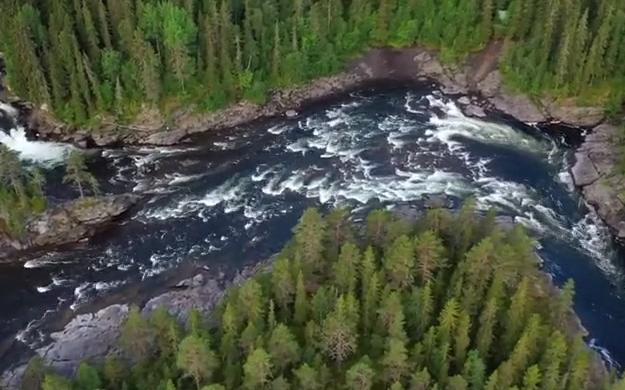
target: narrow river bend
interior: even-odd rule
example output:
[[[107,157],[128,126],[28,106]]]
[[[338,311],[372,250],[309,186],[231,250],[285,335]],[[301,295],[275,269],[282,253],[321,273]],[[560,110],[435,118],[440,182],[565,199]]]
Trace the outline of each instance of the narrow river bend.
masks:
[[[484,121],[465,117],[453,101],[430,87],[409,89],[358,92],[330,106],[312,108],[297,118],[279,120],[197,140],[192,145],[167,148],[129,148],[106,151],[92,166],[106,192],[134,192],[147,194],[149,200],[116,229],[96,238],[89,247],[36,255],[11,264],[0,264],[0,339],[15,338],[29,347],[41,346],[47,339],[41,328],[51,314],[59,310],[77,309],[124,286],[143,281],[188,262],[202,263],[213,269],[234,269],[269,256],[281,248],[302,211],[309,206],[349,205],[358,213],[374,207],[422,207],[426,196],[443,194],[453,208],[469,195],[475,197],[481,210],[493,207],[527,227],[539,241],[538,253],[558,285],[572,277],[576,283],[576,309],[591,335],[588,342],[603,353],[606,359],[625,364],[625,343],[618,341],[625,326],[623,269],[619,253],[603,224],[589,211],[573,188],[568,171],[573,154],[564,137],[547,137],[537,129],[504,120]],[[63,170],[58,161],[65,146],[26,141],[19,129],[8,135],[0,132],[0,141],[24,153],[24,158],[47,167],[48,191],[53,203],[75,196],[60,184]],[[1,367],[12,363],[12,356],[0,356]]]

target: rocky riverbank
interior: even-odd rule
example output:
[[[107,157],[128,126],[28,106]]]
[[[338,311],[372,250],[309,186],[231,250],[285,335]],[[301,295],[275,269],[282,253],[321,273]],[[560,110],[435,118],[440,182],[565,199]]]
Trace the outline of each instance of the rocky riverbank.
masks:
[[[464,63],[454,66],[443,64],[434,52],[420,48],[392,49],[373,49],[350,65],[346,71],[334,76],[319,79],[303,86],[274,92],[266,104],[261,106],[243,102],[213,113],[197,113],[192,106],[175,114],[166,122],[157,111],[145,111],[135,124],[127,126],[109,124],[97,129],[73,129],[52,120],[45,111],[33,109],[28,116],[29,126],[43,138],[83,145],[108,146],[127,144],[173,145],[183,142],[195,134],[234,128],[257,120],[285,115],[292,116],[308,105],[376,83],[387,81],[408,82],[431,80],[439,84],[444,93],[457,96],[461,107],[467,116],[483,117],[490,113],[502,113],[525,123],[562,123],[574,127],[593,128],[587,140],[576,155],[577,162],[573,175],[587,202],[597,209],[598,213],[619,238],[625,238],[625,204],[621,198],[625,187],[625,178],[612,172],[619,154],[612,141],[618,132],[615,127],[604,124],[605,116],[603,107],[579,106],[572,99],[558,100],[547,98],[536,100],[510,90],[504,85],[498,65],[505,44],[495,41],[481,52],[469,56]]]
[[[311,104],[373,84],[387,81],[404,82],[431,80],[439,83],[445,93],[455,95],[468,95],[472,97],[466,106],[466,113],[476,116],[483,116],[486,111],[500,111],[526,123],[554,121],[564,122],[573,126],[594,126],[604,121],[603,109],[599,107],[578,107],[571,101],[534,101],[525,96],[508,90],[503,84],[498,68],[498,60],[503,47],[502,42],[494,42],[482,52],[469,56],[463,64],[452,66],[441,63],[435,53],[421,48],[393,49],[373,49],[359,59],[352,62],[346,71],[334,76],[321,78],[299,87],[275,91],[265,105],[257,105],[247,102],[240,102],[225,109],[210,113],[198,113],[193,106],[177,111],[166,121],[156,110],[147,110],[138,117],[135,123],[127,125],[105,124],[95,129],[76,129],[56,121],[44,110],[33,108],[28,115],[28,126],[42,138],[84,145],[107,146],[127,144],[172,145],[182,142],[195,134],[234,128],[256,120],[286,115],[297,115],[297,111]]]
[[[116,303],[91,313],[80,314],[76,316],[59,331],[50,335],[51,343],[35,351],[53,369],[59,373],[69,376],[73,376],[81,361],[101,362],[108,356],[118,354],[117,343],[122,325],[127,317],[129,309],[129,303]],[[182,323],[186,322],[187,316],[192,309],[198,310],[203,316],[208,316],[222,298],[229,287],[238,285],[252,276],[270,269],[271,259],[253,266],[245,268],[229,280],[222,274],[217,275],[204,269],[199,269],[195,276],[181,281],[167,288],[165,292],[144,302],[138,302],[143,314],[147,316],[158,308],[164,308],[173,315]],[[8,390],[19,389],[22,377],[27,364],[22,363],[0,375],[0,386]]]
[[[610,227],[617,238],[621,240],[625,239],[625,177],[616,171],[616,167],[620,164],[622,152],[618,147],[620,137],[622,137],[622,130],[615,126],[608,124],[601,124],[593,129],[586,137],[584,141],[575,154],[576,162],[571,171],[575,183],[581,190],[584,197],[590,205],[594,207],[599,215]]]
[[[71,201],[50,209],[28,222],[26,226],[24,235],[18,240],[0,236],[0,260],[22,252],[43,249],[49,247],[75,243],[87,239],[109,227],[111,223],[121,217],[133,207],[140,200],[139,196],[128,194],[86,198]]]

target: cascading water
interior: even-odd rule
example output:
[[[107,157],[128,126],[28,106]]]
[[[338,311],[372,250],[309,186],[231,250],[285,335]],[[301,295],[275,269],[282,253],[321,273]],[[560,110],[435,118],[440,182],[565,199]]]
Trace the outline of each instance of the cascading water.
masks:
[[[625,326],[625,303],[621,295],[622,273],[606,227],[583,204],[574,191],[568,173],[571,154],[562,141],[549,139],[536,130],[518,124],[466,118],[452,100],[426,87],[422,90],[357,93],[326,109],[315,108],[294,120],[281,120],[195,140],[194,146],[169,148],[129,148],[103,151],[102,161],[93,166],[105,192],[135,192],[147,194],[150,199],[129,220],[106,235],[98,237],[88,247],[34,256],[19,264],[0,265],[0,336],[17,338],[32,347],[41,346],[46,334],[40,332],[50,313],[67,308],[78,309],[98,297],[192,261],[217,269],[231,269],[268,257],[282,247],[302,211],[309,206],[351,205],[356,219],[373,207],[422,208],[424,195],[444,195],[447,202],[455,207],[472,195],[482,211],[492,207],[527,227],[539,241],[537,251],[549,272],[559,284],[572,276],[577,284],[576,308],[592,337],[592,346],[625,363],[625,346],[612,338]],[[21,144],[1,141],[11,148]]]
[[[18,114],[17,109],[5,103],[0,102],[0,143],[19,153],[21,159],[49,167],[57,165],[63,162],[71,146],[59,143],[35,141],[27,139],[25,128],[16,123],[16,118]]]

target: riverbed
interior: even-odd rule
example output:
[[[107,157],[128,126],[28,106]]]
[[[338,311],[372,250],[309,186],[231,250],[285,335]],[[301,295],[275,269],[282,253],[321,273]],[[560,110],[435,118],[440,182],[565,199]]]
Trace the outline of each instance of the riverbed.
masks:
[[[310,108],[296,118],[267,121],[222,133],[198,137],[190,143],[173,147],[130,147],[104,150],[90,164],[106,193],[134,192],[146,195],[146,201],[114,229],[77,248],[36,254],[0,266],[0,338],[34,349],[47,342],[46,324],[61,311],[76,311],[132,285],[145,284],[164,273],[173,273],[190,263],[202,264],[214,272],[235,270],[273,255],[288,239],[299,216],[306,207],[351,206],[354,219],[362,218],[366,211],[378,207],[420,211],[431,197],[455,209],[468,197],[474,197],[480,210],[496,207],[500,214],[526,226],[537,240],[537,252],[544,261],[544,269],[560,284],[572,277],[576,284],[575,308],[590,335],[587,341],[614,364],[625,363],[625,345],[617,337],[625,326],[625,308],[622,257],[607,228],[583,202],[573,186],[569,171],[577,138],[555,128],[538,128],[495,115],[483,120],[465,117],[455,99],[443,95],[435,86],[425,85],[408,89],[366,90],[351,94],[338,101]],[[0,141],[23,153],[22,158],[45,169],[48,182],[47,191],[53,204],[77,196],[62,183],[62,161],[68,147],[60,144],[32,143],[18,128],[8,135],[0,135]],[[13,363],[12,348],[0,360],[2,368]]]

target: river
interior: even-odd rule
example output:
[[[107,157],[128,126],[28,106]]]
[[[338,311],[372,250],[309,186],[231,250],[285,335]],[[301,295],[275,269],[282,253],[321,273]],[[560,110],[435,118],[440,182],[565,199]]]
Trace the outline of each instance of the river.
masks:
[[[569,174],[575,137],[565,137],[556,129],[540,129],[497,117],[481,120],[465,117],[455,102],[429,86],[407,89],[365,90],[326,105],[312,107],[297,118],[258,123],[223,134],[199,137],[189,145],[166,148],[140,147],[106,150],[90,164],[106,193],[136,192],[147,195],[146,201],[116,229],[96,237],[88,246],[34,255],[0,265],[0,339],[35,348],[46,343],[45,324],[59,311],[78,310],[125,287],[149,282],[158,275],[192,263],[202,264],[213,270],[233,270],[267,257],[281,249],[302,211],[309,206],[351,205],[356,220],[373,207],[422,209],[426,197],[442,194],[451,207],[457,207],[466,197],[475,196],[479,209],[494,207],[527,227],[537,239],[537,251],[557,285],[572,277],[576,283],[575,307],[590,335],[587,341],[609,361],[625,364],[625,343],[619,341],[625,322],[622,259],[606,228],[578,197]],[[16,126],[4,115],[0,141],[21,152],[23,160],[45,168],[51,204],[77,195],[62,184],[62,160],[69,147],[65,145],[28,141]],[[15,344],[0,359],[3,368],[14,361]]]

